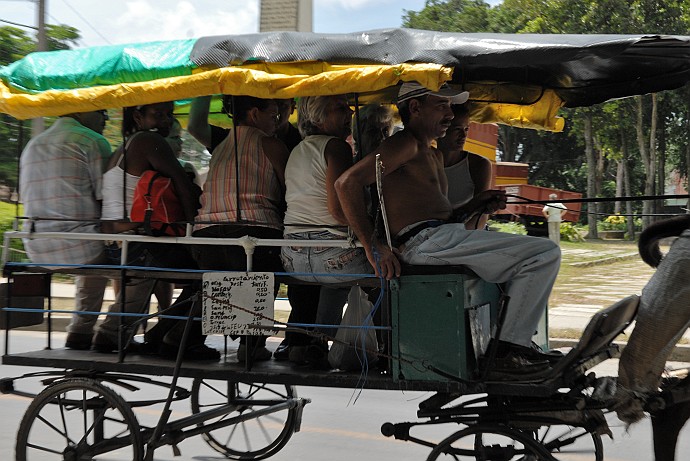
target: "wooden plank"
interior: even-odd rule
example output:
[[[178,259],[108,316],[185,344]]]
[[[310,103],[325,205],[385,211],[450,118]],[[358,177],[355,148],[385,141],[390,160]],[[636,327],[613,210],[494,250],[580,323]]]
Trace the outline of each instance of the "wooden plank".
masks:
[[[375,367],[371,367],[365,379],[357,372],[346,372],[327,370],[313,370],[309,368],[273,360],[256,363],[250,371],[236,360],[236,350],[231,350],[218,361],[208,362],[184,362],[181,369],[181,376],[186,377],[233,381],[341,388],[391,390],[429,391],[444,392],[474,393],[484,391],[480,384],[471,387],[459,382],[409,381],[394,382],[390,374],[380,371]],[[78,351],[66,349],[54,349],[4,355],[1,362],[5,365],[30,366],[34,367],[134,374],[153,376],[173,376],[175,362],[158,357],[134,355],[126,356],[124,362],[118,362],[118,354],[105,354],[92,351]]]

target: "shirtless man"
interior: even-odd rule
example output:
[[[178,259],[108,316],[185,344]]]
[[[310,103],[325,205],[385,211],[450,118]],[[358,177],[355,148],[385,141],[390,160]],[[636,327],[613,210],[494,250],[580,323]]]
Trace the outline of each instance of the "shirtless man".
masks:
[[[400,276],[402,262],[419,265],[464,265],[486,281],[505,284],[510,301],[497,350],[497,357],[488,378],[503,379],[547,370],[555,356],[533,349],[531,340],[544,310],[560,264],[560,249],[549,240],[503,233],[466,230],[463,224],[468,215],[493,212],[505,207],[506,200],[504,191],[488,190],[480,193],[467,204],[454,210],[446,196],[447,186],[441,153],[432,146],[432,141],[444,135],[454,117],[450,105],[464,103],[469,96],[445,86],[437,92],[433,92],[416,83],[404,83],[399,90],[397,104],[405,129],[386,139],[373,154],[380,154],[384,169],[383,192],[391,235],[395,237],[393,250],[375,238],[373,223],[366,216],[365,187],[375,182],[375,155],[369,155],[346,171],[336,182],[335,187],[347,220],[366,250],[367,257],[377,274],[388,279]]]

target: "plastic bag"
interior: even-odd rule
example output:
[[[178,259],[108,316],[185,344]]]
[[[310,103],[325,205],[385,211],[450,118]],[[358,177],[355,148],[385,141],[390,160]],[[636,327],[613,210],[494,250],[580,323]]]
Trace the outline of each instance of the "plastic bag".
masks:
[[[329,351],[328,358],[331,367],[349,371],[361,369],[367,364],[374,365],[378,359],[377,353],[378,347],[375,330],[368,328],[341,328],[337,331],[335,339]],[[362,289],[358,286],[353,286],[348,295],[348,305],[340,325],[346,326],[361,325],[365,327],[374,326],[370,314],[373,310],[373,306]]]

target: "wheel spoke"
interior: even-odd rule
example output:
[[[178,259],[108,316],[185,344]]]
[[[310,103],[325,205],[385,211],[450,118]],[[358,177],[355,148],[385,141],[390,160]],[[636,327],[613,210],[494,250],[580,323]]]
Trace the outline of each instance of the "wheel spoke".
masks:
[[[294,394],[293,388],[289,386],[257,384],[253,383],[249,384],[226,381],[221,384],[208,383],[201,379],[194,381],[192,389],[192,409],[195,414],[231,404],[228,409],[228,414],[213,421],[217,422],[242,415],[247,419],[237,423],[202,434],[204,438],[211,447],[228,458],[239,460],[251,459],[256,460],[268,458],[283,447],[294,431],[297,421],[297,408],[284,408],[270,414],[256,415],[257,411],[281,404],[292,398]],[[216,403],[219,395],[224,399],[224,403]],[[224,394],[219,391],[224,385],[228,392]],[[204,427],[202,422],[199,426]]]
[[[28,461],[29,457],[28,452],[39,451],[46,454],[51,454],[51,459],[91,459],[97,455],[106,454],[110,458],[143,461],[144,447],[140,428],[129,403],[109,388],[92,379],[84,378],[70,378],[54,382],[39,393],[29,406],[20,424],[15,451],[17,461]],[[97,439],[95,443],[89,444],[89,439],[95,435]],[[94,413],[94,417],[90,418],[88,413]],[[44,430],[43,426],[49,427],[49,431]]]

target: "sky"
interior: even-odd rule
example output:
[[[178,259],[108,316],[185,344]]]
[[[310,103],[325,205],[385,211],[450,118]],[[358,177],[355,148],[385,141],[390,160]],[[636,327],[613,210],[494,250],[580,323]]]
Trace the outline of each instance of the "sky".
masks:
[[[47,22],[53,24],[65,24],[78,28],[82,36],[79,46],[91,46],[189,38],[204,36],[252,33],[258,32],[259,0],[47,0]],[[425,0],[313,0],[313,31],[324,33],[344,33],[383,28],[400,27],[405,10],[420,11],[424,6]],[[0,20],[35,26],[37,5],[31,0],[0,0]],[[0,21],[0,26],[9,24]]]

